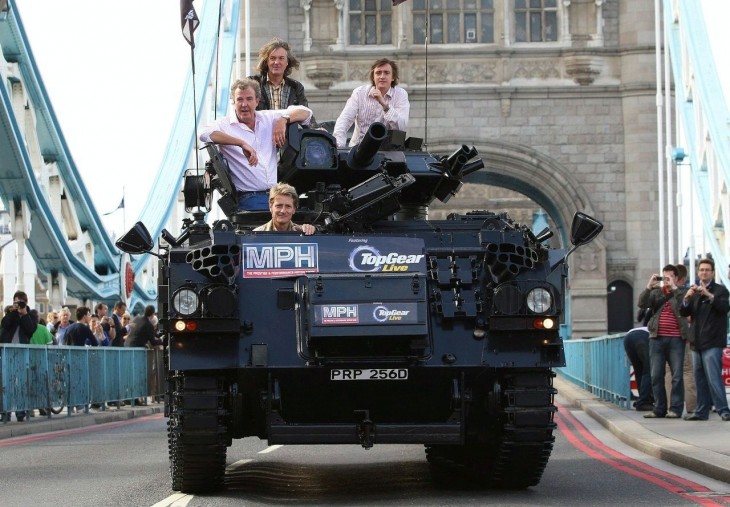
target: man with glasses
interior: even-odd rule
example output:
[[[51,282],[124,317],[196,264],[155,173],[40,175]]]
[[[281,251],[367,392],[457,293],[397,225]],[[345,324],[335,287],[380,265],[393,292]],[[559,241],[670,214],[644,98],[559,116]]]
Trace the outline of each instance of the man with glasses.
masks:
[[[706,421],[709,417],[710,410],[713,405],[723,421],[730,421],[730,413],[722,377],[722,358],[723,350],[726,345],[728,327],[727,316],[730,306],[730,295],[728,289],[714,280],[714,261],[710,259],[701,259],[698,265],[699,284],[693,284],[685,294],[680,310],[681,315],[692,317],[690,344],[693,356],[693,367],[697,392],[697,404],[695,412],[684,417],[687,421]]]

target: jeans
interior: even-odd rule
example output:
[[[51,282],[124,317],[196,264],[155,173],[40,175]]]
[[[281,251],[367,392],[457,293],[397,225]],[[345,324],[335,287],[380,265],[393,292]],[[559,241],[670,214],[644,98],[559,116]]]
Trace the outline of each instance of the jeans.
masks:
[[[697,416],[704,418],[708,417],[712,405],[714,404],[716,410],[721,415],[730,413],[722,378],[722,360],[723,348],[711,348],[700,351],[693,351],[694,371],[695,380],[697,388],[697,406],[695,412]]]
[[[251,193],[239,196],[238,207],[239,211],[269,211],[269,195],[268,191],[262,191],[264,192]]]
[[[669,410],[679,415],[683,414],[684,400],[683,366],[685,347],[684,341],[679,337],[664,337],[660,336],[649,340],[652,388],[655,400],[654,413],[662,416],[667,414],[667,395],[664,384],[665,370],[665,363],[669,363],[672,379],[671,397]]]
[[[633,367],[638,388],[639,396],[635,403],[636,408],[653,404],[654,400],[652,390],[649,349],[649,335],[648,331],[635,329],[628,332],[624,339],[624,346],[627,356]]]

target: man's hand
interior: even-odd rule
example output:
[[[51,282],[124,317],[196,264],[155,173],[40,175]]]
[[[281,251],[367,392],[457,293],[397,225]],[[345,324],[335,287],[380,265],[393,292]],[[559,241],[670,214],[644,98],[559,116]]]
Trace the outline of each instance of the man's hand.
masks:
[[[296,230],[302,232],[306,235],[313,235],[316,231],[316,229],[313,225],[309,224],[305,224],[296,227]]]
[[[647,285],[647,289],[653,289],[659,287],[660,282],[662,279],[661,275],[655,274],[653,275],[652,275],[648,284]]]
[[[373,87],[370,92],[369,95],[377,101],[379,102],[382,107],[385,107],[387,103],[383,97],[381,92],[375,87]]]
[[[241,145],[240,143],[241,148],[249,163],[253,166],[257,165],[258,159],[256,151],[247,143],[241,139]]]
[[[273,132],[273,140],[274,144],[278,147],[284,147],[286,140],[286,128],[288,123],[286,118],[278,118],[274,125]]]

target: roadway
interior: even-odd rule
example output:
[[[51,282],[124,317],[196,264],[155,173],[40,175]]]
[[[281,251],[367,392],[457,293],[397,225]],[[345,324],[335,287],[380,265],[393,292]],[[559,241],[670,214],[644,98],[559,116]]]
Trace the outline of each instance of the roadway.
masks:
[[[0,445],[3,457],[0,467],[0,505],[117,506],[187,507],[249,505],[391,505],[395,506],[494,505],[527,506],[538,505],[705,505],[730,505],[730,484],[717,481],[643,453],[623,443],[577,405],[592,398],[589,394],[563,386],[565,395],[560,395],[555,448],[540,485],[521,491],[488,490],[460,485],[456,476],[450,486],[438,486],[431,481],[422,445],[376,446],[368,452],[356,446],[273,446],[254,438],[235,441],[228,453],[227,490],[212,495],[183,495],[169,490],[166,427],[160,405],[66,418],[90,424],[49,433],[37,433],[51,422],[37,418],[30,423],[10,423],[0,429]],[[662,421],[712,433],[721,438],[730,428],[719,423],[689,423],[678,421]],[[634,421],[624,411],[606,406],[617,413],[614,424]],[[5,439],[11,427],[27,434]],[[656,433],[654,441],[661,446],[662,437]],[[674,440],[663,439],[668,446]],[[114,422],[98,424],[106,419]]]

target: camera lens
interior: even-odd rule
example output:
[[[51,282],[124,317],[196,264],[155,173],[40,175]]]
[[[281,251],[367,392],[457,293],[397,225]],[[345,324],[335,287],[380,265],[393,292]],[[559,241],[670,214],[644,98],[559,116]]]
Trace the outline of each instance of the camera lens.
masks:
[[[16,304],[18,308],[25,308],[27,305],[25,301],[18,301],[14,304]]]

